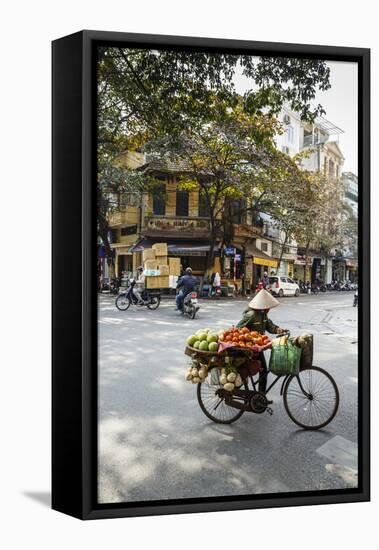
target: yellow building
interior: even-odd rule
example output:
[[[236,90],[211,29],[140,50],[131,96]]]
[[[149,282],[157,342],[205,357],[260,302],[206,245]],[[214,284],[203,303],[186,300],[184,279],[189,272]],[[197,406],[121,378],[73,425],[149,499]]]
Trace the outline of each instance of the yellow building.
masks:
[[[145,169],[156,182],[152,193],[145,193],[139,198],[137,194],[129,193],[120,198],[120,211],[111,215],[109,221],[112,232],[112,247],[115,251],[115,260],[116,276],[121,275],[122,271],[134,271],[142,262],[142,250],[157,242],[164,242],[168,244],[169,255],[179,257],[184,268],[191,266],[195,275],[202,276],[206,273],[206,259],[209,252],[210,222],[206,203],[198,189],[186,191],[179,188],[180,177],[189,172],[189,167],[184,163],[178,164],[166,158],[154,157],[146,158],[142,153],[126,152],[117,157],[116,162],[131,169]],[[221,249],[221,237],[216,244],[214,262],[211,271],[226,275],[232,282],[236,278],[237,286],[242,285],[241,274],[249,287],[262,271],[277,264],[271,257],[271,241],[263,236],[263,227],[256,224],[250,213],[234,218],[232,244],[239,259],[237,263]]]

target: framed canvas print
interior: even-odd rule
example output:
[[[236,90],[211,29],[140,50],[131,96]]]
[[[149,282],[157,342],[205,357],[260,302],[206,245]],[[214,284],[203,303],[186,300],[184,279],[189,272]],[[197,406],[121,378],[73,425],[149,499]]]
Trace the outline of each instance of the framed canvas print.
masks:
[[[84,519],[363,501],[369,500],[369,174],[369,53],[368,49],[84,31],[53,41],[53,509]]]

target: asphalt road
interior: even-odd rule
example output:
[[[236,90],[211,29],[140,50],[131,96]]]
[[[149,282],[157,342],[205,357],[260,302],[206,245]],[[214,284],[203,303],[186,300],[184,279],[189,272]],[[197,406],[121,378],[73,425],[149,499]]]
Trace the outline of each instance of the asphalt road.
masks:
[[[232,425],[219,425],[212,422],[203,414],[197,402],[195,386],[183,379],[189,360],[183,353],[186,337],[202,327],[225,328],[239,320],[248,300],[201,301],[201,309],[196,320],[185,319],[176,312],[172,301],[164,301],[157,311],[136,308],[123,312],[116,310],[112,297],[100,296],[99,303],[99,461],[98,484],[99,503],[250,494],[356,487],[357,480],[357,309],[352,307],[353,292],[282,298],[281,305],[270,312],[271,319],[294,335],[312,331],[315,338],[314,364],[327,369],[336,380],[340,393],[340,406],[336,417],[325,429],[315,432],[301,431],[286,415],[279,392],[280,384],[271,391],[273,415],[246,413]]]

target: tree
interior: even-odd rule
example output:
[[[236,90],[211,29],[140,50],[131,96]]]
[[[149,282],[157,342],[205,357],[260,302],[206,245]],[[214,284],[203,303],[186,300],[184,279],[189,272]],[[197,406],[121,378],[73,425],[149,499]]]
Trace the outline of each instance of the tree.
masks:
[[[244,108],[247,113],[262,120],[279,112],[285,101],[303,117],[311,120],[324,112],[319,104],[313,109],[310,104],[318,89],[324,90],[329,87],[329,70],[324,61],[289,58],[256,57],[240,55],[186,51],[106,47],[98,49],[98,79],[97,114],[99,175],[97,185],[104,188],[98,190],[99,210],[104,213],[109,205],[106,189],[117,184],[104,177],[112,174],[111,166],[115,155],[126,149],[138,149],[142,144],[166,135],[179,136],[190,126],[200,132],[205,124],[212,123],[219,108],[220,102],[233,109],[241,101],[235,89],[234,80],[237,70],[251,80],[251,89],[246,92],[244,99]],[[105,226],[101,222],[102,235],[107,250],[108,248]],[[105,171],[103,165],[109,165]]]
[[[298,243],[303,245],[305,250],[304,281],[306,278],[306,268],[308,261],[309,251],[311,247],[319,249],[327,257],[335,247],[339,246],[342,236],[344,201],[344,192],[343,185],[340,179],[334,178],[328,178],[318,172],[308,172],[304,171],[304,180],[305,184],[301,195],[299,201],[292,231],[292,236]]]
[[[216,241],[229,246],[232,236],[228,230],[233,224],[233,214],[230,208],[230,200],[241,198],[248,199],[248,205],[242,207],[239,213],[251,211],[275,211],[281,203],[283,195],[289,196],[289,183],[298,190],[303,178],[303,171],[286,155],[277,150],[274,141],[275,135],[282,130],[276,118],[268,114],[248,114],[244,108],[244,102],[242,97],[234,108],[226,107],[223,101],[218,106],[218,111],[214,110],[213,121],[200,127],[188,127],[179,134],[166,136],[146,144],[145,150],[157,153],[187,167],[187,174],[181,177],[179,185],[181,189],[190,190],[199,189],[207,204],[210,223],[209,252],[207,259],[207,268],[212,268]]]

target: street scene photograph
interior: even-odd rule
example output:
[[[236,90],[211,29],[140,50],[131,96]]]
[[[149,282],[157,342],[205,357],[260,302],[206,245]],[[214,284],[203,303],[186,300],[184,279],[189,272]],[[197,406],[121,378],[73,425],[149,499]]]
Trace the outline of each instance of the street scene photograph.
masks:
[[[357,489],[358,485],[358,312],[359,305],[358,210],[358,72],[357,63],[288,57],[275,57],[167,48],[152,49],[100,45],[97,51],[97,290],[98,332],[98,444],[97,499],[100,504]]]

